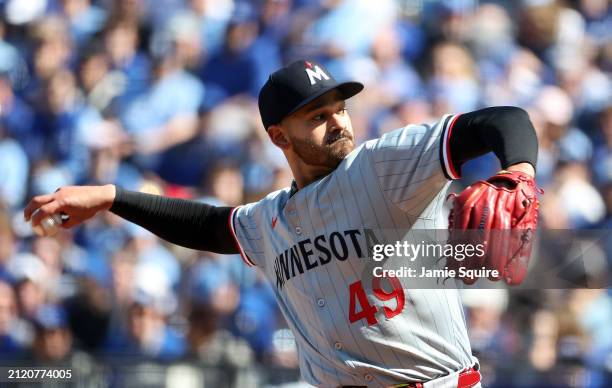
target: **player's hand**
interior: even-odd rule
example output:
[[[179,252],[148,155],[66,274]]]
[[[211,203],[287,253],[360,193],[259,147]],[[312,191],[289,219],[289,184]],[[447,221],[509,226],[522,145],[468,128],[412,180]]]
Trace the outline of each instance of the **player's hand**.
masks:
[[[519,166],[511,171],[502,171],[485,181],[479,181],[470,186],[458,195],[452,195],[454,199],[449,218],[449,244],[484,244],[484,256],[466,259],[460,262],[452,258],[448,258],[449,268],[457,269],[460,265],[468,269],[479,269],[498,270],[498,276],[489,276],[490,280],[503,280],[510,285],[520,284],[525,278],[531,253],[533,235],[537,227],[539,202],[537,194],[541,191],[537,188],[533,175],[533,167],[526,171]],[[478,279],[461,277],[464,283],[469,284],[473,283]]]
[[[115,197],[116,191],[114,185],[107,185],[103,186],[72,186],[62,187],[52,194],[40,195],[33,198],[28,204],[24,210],[24,217],[26,221],[32,220],[32,225],[36,226],[46,217],[55,214],[64,214],[68,216],[66,220],[62,223],[62,227],[66,228],[70,228],[83,222],[93,217],[100,211],[107,210],[111,207]]]
[[[512,172],[517,172],[522,173],[527,175],[534,180],[535,174],[535,170],[533,166],[529,163],[519,163],[514,165],[507,168],[506,170]],[[496,175],[488,180],[491,183],[497,186],[512,189],[515,183],[506,179],[495,179]]]

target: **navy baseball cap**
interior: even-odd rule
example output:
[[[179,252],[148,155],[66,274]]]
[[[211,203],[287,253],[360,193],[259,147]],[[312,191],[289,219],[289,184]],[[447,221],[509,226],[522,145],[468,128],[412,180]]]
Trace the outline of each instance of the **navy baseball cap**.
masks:
[[[293,113],[317,98],[334,89],[339,91],[345,100],[362,91],[364,85],[358,82],[353,81],[338,83],[323,66],[313,61],[298,60],[272,73],[260,91],[258,102],[260,114],[266,131],[269,126],[280,123],[288,115]]]

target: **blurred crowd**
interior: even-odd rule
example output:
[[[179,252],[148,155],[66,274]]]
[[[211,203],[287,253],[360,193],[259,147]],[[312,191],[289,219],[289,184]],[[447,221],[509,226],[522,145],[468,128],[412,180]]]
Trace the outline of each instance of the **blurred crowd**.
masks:
[[[188,360],[231,370],[256,366],[296,369],[295,345],[276,307],[273,293],[257,271],[246,269],[240,258],[193,251],[168,244],[107,212],[83,226],[50,238],[35,237],[20,213],[31,196],[51,192],[64,185],[114,183],[125,188],[231,206],[256,200],[269,192],[290,185],[291,174],[281,152],[270,143],[259,119],[256,96],[270,72],[294,59],[309,58],[324,63],[338,79],[354,78],[366,84],[365,91],[349,101],[349,110],[359,143],[409,123],[433,122],[446,113],[465,112],[492,105],[516,105],[528,110],[541,144],[536,178],[545,191],[540,211],[543,229],[612,230],[612,13],[609,0],[525,0],[519,1],[417,0],[0,0],[0,359],[50,366],[91,360],[91,366],[142,360],[164,364]],[[481,357],[487,386],[610,386],[612,370],[612,293],[605,289],[594,289],[466,294],[467,320],[474,350]],[[457,189],[500,169],[494,156],[487,155],[466,164]],[[610,238],[600,248],[612,258]]]

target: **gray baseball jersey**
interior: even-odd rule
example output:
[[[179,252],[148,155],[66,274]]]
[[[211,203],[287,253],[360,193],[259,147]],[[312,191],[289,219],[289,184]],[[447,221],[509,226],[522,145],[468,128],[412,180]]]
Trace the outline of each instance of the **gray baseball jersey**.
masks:
[[[273,286],[279,306],[296,338],[302,376],[310,384],[323,387],[351,385],[386,386],[414,381],[428,381],[471,366],[476,361],[471,354],[460,296],[456,289],[413,289],[406,278],[379,279],[368,273],[373,263],[368,253],[373,243],[393,243],[416,229],[446,228],[440,221],[446,192],[452,178],[458,178],[450,159],[448,141],[456,116],[447,115],[434,125],[410,125],[366,142],[349,154],[332,173],[295,192],[288,188],[270,194],[262,200],[235,208],[229,221],[246,264],[259,267]]]

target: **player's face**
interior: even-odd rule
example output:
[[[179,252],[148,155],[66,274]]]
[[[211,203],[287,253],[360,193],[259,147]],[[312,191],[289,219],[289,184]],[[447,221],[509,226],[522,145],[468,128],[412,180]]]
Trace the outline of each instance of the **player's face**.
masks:
[[[339,92],[334,90],[315,100],[293,114],[284,119],[282,124],[291,149],[306,165],[335,169],[338,165],[354,148],[354,136],[351,121],[346,109],[345,102]]]

